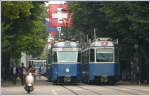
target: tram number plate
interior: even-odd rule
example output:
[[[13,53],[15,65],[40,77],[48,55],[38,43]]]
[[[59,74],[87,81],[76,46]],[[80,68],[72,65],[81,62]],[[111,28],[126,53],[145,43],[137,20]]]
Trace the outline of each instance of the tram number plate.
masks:
[[[67,76],[65,77],[64,78],[65,83],[66,82],[70,82],[71,80],[71,76]]]
[[[108,80],[108,76],[107,75],[103,75],[100,79],[100,81],[105,82],[109,81]]]

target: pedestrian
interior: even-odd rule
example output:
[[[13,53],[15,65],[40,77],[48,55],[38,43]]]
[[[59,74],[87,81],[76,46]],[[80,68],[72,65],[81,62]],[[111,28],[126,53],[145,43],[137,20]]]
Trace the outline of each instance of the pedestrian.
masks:
[[[31,63],[29,63],[29,65],[27,69],[28,74],[29,72],[34,73],[34,69]]]
[[[16,84],[17,74],[17,69],[16,64],[13,64],[12,70],[13,76],[13,83]]]
[[[140,86],[141,82],[140,73],[140,69],[138,65],[136,67],[136,72],[137,82]]]
[[[21,70],[21,75],[20,73],[21,77],[21,82],[23,86],[25,83],[25,78],[27,73],[26,66],[25,68],[24,63],[22,63]]]
[[[39,70],[39,79],[41,79],[41,74],[42,76],[41,71],[42,65],[41,67],[40,65]]]

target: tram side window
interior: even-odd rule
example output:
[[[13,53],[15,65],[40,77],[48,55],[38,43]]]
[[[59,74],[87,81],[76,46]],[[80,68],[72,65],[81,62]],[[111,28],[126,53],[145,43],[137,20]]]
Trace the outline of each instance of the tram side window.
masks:
[[[94,62],[95,60],[95,59],[94,56],[95,58],[94,50],[95,49],[90,49],[90,62]]]
[[[90,60],[89,59],[89,50],[87,50],[86,53],[86,63],[88,64]]]
[[[81,53],[79,51],[78,56],[78,62],[81,62]]]
[[[55,51],[53,57],[54,62],[57,62],[57,55]]]
[[[86,51],[85,54],[85,64],[88,64],[88,55],[87,57],[88,53],[87,55],[88,51]]]
[[[83,52],[83,56],[82,61],[83,59],[83,64],[86,64],[86,56],[85,52]]]

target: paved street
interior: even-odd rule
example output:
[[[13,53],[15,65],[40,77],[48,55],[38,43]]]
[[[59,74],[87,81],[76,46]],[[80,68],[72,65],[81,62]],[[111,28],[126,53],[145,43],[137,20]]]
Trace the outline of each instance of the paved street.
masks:
[[[132,85],[120,84],[112,86],[108,85],[89,85],[85,84],[71,85],[53,85],[52,83],[48,83],[45,79],[41,80],[37,80],[35,84],[35,90],[30,94],[35,95],[148,95],[148,90],[149,90],[147,85],[142,85],[140,86],[136,85]],[[6,86],[2,87],[2,94],[5,95],[25,95],[27,94],[25,90],[24,91],[24,87],[20,85],[20,83],[15,86],[11,85],[12,86]]]

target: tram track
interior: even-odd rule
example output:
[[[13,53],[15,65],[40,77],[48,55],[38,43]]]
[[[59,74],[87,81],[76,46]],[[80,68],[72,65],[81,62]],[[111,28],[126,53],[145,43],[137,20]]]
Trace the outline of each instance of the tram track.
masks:
[[[107,89],[110,89],[116,91],[123,93],[121,92],[129,94],[130,96],[130,94],[133,95],[138,95],[140,94],[135,94],[129,91],[124,90],[120,89],[114,88],[114,85],[113,87],[109,86],[100,86]],[[98,93],[97,95],[103,95],[99,93]],[[106,94],[105,92],[104,94]],[[86,89],[86,88],[85,87],[85,89]],[[90,89],[89,88],[89,90],[90,90]],[[92,89],[92,91],[93,91],[93,90]],[[119,90],[120,91],[118,91],[118,90]],[[115,95],[115,94],[114,93],[114,95]]]
[[[86,90],[90,91],[96,94],[97,95],[103,95],[95,91],[91,90],[90,89],[79,86],[78,87],[83,89]]]
[[[134,91],[139,91],[147,93],[148,91],[138,89],[132,88],[130,88],[118,86],[116,87],[127,89],[136,90]]]
[[[127,88],[119,86],[101,86],[107,89],[110,89],[118,92],[124,94],[135,95],[139,95],[143,93],[144,94],[148,93],[147,92],[147,91],[130,88]],[[94,93],[94,95],[102,95],[102,94],[98,92],[88,88],[86,88],[82,86],[73,86],[78,88],[74,88],[76,89],[80,88],[81,89],[86,90],[86,91]],[[70,89],[68,86],[62,85],[61,86],[69,91],[75,95],[81,95],[77,90],[77,92],[70,87]],[[135,91],[130,91],[133,90]],[[126,90],[127,89],[129,90]]]
[[[103,95],[99,93],[90,89],[79,86],[75,86],[78,88],[80,88],[84,90],[89,91],[95,94],[92,95]],[[67,86],[62,85],[62,87],[68,90],[74,94],[75,95],[82,95],[76,92],[70,88],[66,87]]]
[[[80,95],[78,93],[71,89],[63,85],[61,85],[62,87],[68,90],[75,95]]]
[[[110,89],[117,91],[115,90],[119,90],[119,92],[122,92],[133,95],[139,95],[139,94],[131,92],[126,90],[120,89],[114,87],[108,86],[107,87],[105,86],[102,87]]]

